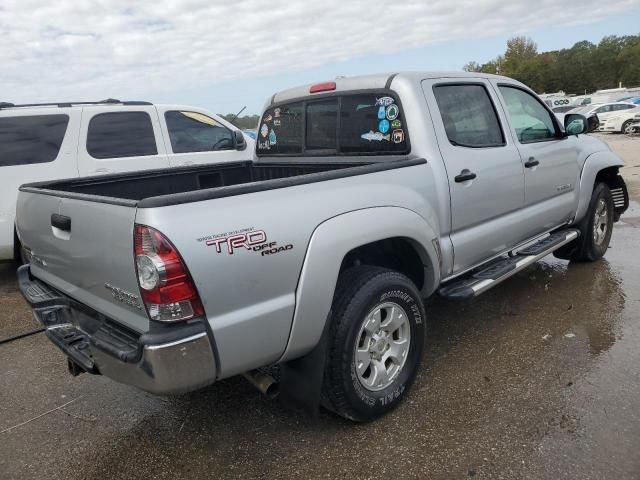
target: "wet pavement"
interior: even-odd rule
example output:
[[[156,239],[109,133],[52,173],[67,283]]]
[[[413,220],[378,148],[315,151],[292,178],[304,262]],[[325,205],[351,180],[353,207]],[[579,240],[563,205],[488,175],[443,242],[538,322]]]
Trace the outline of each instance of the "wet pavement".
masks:
[[[366,425],[355,425],[324,411],[314,420],[289,411],[261,395],[241,378],[231,379],[194,393],[176,397],[156,397],[93,375],[69,376],[63,356],[41,333],[0,346],[0,479],[217,478],[370,478],[639,479],[640,471],[640,204],[635,202],[614,230],[610,249],[603,261],[591,264],[571,264],[551,258],[532,267],[471,302],[455,303],[434,297],[427,302],[428,336],[422,367],[412,390],[401,406],[386,417]],[[38,327],[18,293],[12,265],[0,265],[0,339]]]

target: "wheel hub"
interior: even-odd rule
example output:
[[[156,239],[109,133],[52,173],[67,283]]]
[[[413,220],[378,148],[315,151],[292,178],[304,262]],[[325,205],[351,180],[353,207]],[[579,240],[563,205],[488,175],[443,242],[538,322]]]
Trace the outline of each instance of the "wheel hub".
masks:
[[[391,385],[402,369],[407,358],[410,344],[410,324],[405,310],[397,304],[392,302],[386,302],[375,306],[365,318],[357,337],[354,351],[356,374],[361,384],[367,389],[373,391],[381,390]]]

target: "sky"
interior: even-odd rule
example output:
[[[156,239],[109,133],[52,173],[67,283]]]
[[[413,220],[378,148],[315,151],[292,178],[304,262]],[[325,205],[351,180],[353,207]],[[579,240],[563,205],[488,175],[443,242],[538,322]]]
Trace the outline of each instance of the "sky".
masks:
[[[510,36],[528,34],[538,45],[539,51],[568,48],[581,39],[597,42],[606,35],[640,34],[640,0],[585,0],[565,3],[554,0],[384,0],[324,0],[317,2],[298,0],[197,0],[167,1],[59,0],[52,2],[25,0],[0,0],[0,101],[23,103],[51,101],[81,101],[113,98],[194,105],[219,113],[234,113],[246,106],[245,114],[259,114],[266,99],[275,92],[297,85],[328,80],[337,76],[408,70],[460,70],[470,59],[483,63],[504,52],[506,41]]]

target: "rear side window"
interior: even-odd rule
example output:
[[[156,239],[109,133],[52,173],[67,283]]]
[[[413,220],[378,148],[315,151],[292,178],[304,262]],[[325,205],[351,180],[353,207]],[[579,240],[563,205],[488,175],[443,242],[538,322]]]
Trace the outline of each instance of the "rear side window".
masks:
[[[286,154],[311,155],[404,154],[409,152],[409,144],[402,110],[396,98],[385,92],[341,95],[333,95],[320,99],[311,98],[307,100],[278,106],[265,111],[258,132],[257,151],[259,155],[279,155]]]
[[[203,114],[197,112],[179,111],[169,111],[165,113],[165,117],[173,152],[178,153],[206,152],[234,148],[234,143],[233,136],[231,131],[215,120]]]
[[[433,86],[434,93],[448,139],[452,145],[475,148],[490,147],[496,147],[505,145],[503,133],[493,104],[484,86],[472,84],[464,84],[460,85],[443,85]]]
[[[87,152],[94,158],[101,159],[157,155],[157,148],[150,116],[145,112],[109,112],[95,115],[90,121],[87,136]]]
[[[54,161],[57,157],[63,141],[69,120],[68,115],[58,114],[46,115],[7,117],[0,117],[0,167],[5,166],[45,163]]]

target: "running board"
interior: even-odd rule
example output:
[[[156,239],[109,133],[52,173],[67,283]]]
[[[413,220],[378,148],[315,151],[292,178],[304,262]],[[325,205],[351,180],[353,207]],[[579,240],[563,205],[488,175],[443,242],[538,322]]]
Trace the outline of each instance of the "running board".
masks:
[[[439,295],[449,298],[458,299],[466,299],[475,297],[498,284],[566,244],[578,238],[580,230],[574,229],[564,229],[553,233],[534,243],[511,252],[510,256],[497,259],[486,266],[459,279],[454,280],[438,290]]]

